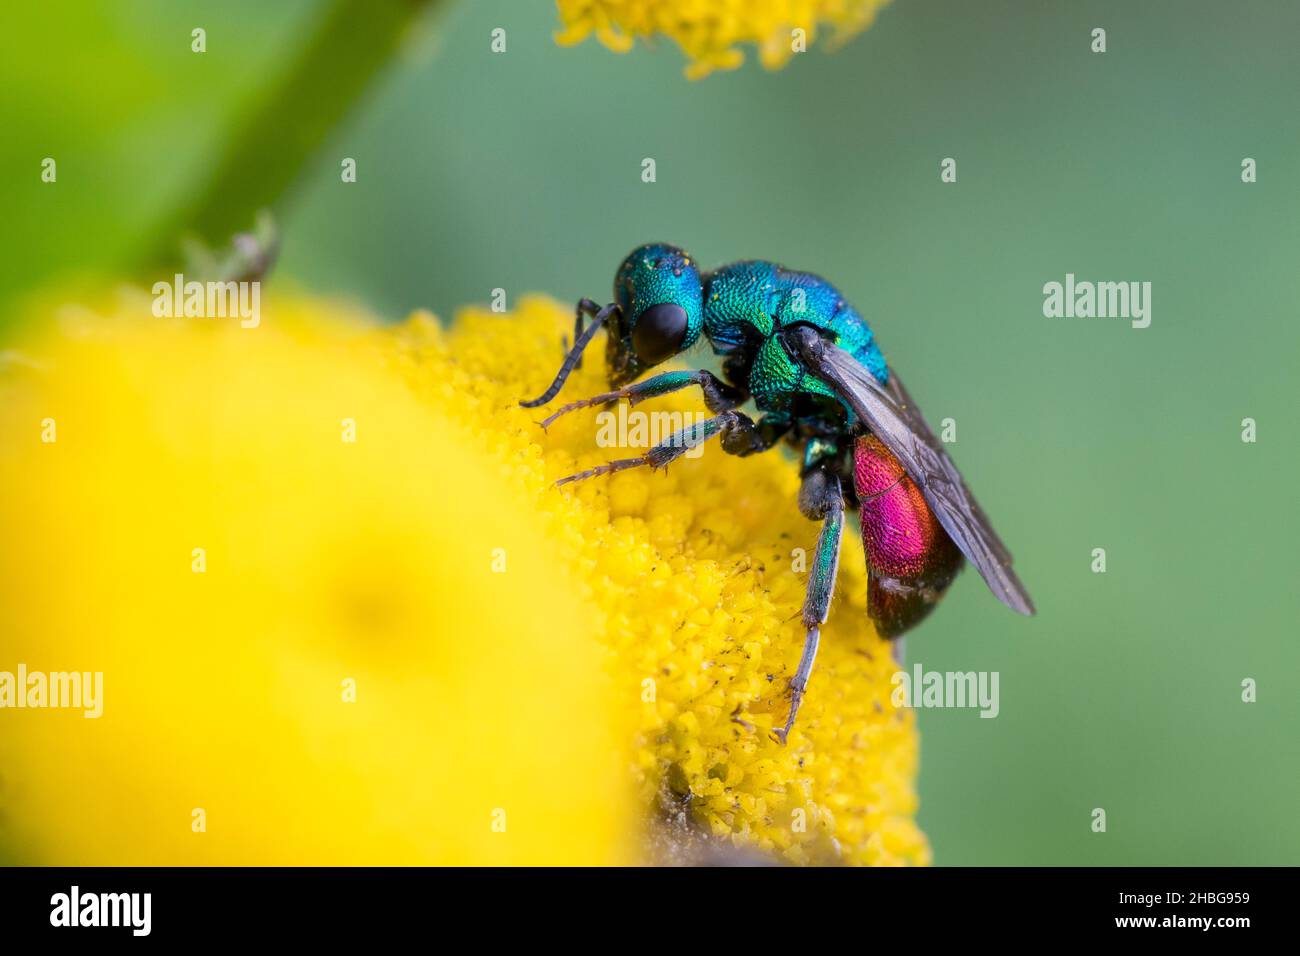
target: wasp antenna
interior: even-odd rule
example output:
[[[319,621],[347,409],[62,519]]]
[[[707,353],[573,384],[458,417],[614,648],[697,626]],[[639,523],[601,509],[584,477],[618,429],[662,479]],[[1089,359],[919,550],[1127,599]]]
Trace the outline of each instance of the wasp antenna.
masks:
[[[579,361],[584,350],[596,333],[604,324],[610,314],[617,308],[617,304],[610,304],[601,309],[593,318],[591,322],[577,339],[566,357],[553,382],[543,394],[535,399],[518,403],[523,407],[528,408],[543,405],[551,401],[561,389],[564,383]]]

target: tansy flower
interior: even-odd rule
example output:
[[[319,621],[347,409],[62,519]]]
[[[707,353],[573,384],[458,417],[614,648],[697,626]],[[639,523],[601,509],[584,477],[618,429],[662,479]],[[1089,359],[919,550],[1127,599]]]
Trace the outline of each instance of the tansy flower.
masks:
[[[797,49],[804,49],[813,42],[821,25],[829,25],[835,32],[833,43],[840,44],[871,25],[886,0],[661,0],[557,0],[563,28],[557,35],[557,41],[565,45],[577,44],[593,33],[607,48],[621,53],[630,50],[636,38],[663,34],[675,40],[690,60],[685,74],[695,80],[717,69],[735,69],[744,62],[744,54],[737,45],[750,44],[757,46],[762,64],[769,69],[781,68]]]
[[[712,448],[661,473],[635,470],[556,489],[554,479],[631,450],[597,445],[614,420],[577,412],[544,433],[516,402],[550,380],[572,312],[545,298],[525,299],[514,316],[466,309],[448,332],[426,314],[387,328],[338,303],[302,297],[263,300],[261,321],[150,318],[148,297],[134,292],[96,314],[70,309],[9,350],[0,377],[0,537],[0,671],[102,671],[103,716],[87,720],[79,710],[0,709],[0,857],[10,862],[69,864],[228,863],[621,863],[764,857],[792,863],[925,864],[929,850],[915,823],[916,736],[911,714],[890,704],[891,653],[866,620],[864,559],[849,542],[812,689],[786,748],[768,738],[786,712],[785,684],[799,657],[804,576],[799,549],[811,549],[817,529],[796,510],[797,470],[777,453],[740,460]],[[591,359],[565,388],[574,397],[602,390],[603,372]],[[689,397],[638,405],[637,412],[701,410]]]

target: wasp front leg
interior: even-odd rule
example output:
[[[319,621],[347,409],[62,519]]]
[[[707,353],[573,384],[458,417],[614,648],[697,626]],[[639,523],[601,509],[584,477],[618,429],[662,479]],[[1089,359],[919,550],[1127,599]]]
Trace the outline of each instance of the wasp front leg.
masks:
[[[577,342],[582,336],[584,329],[584,317],[589,316],[594,318],[600,312],[601,306],[593,300],[586,298],[582,298],[576,303],[575,308],[574,341]],[[567,356],[570,347],[567,338],[562,336],[562,353]],[[574,365],[574,369],[582,369],[582,360],[580,355]]]
[[[650,398],[668,394],[696,385],[701,388],[706,407],[715,414],[733,409],[747,400],[747,393],[722,381],[707,370],[665,372],[623,388],[564,405],[540,423],[545,429],[561,416],[576,410],[626,399],[633,405]]]
[[[598,309],[592,317],[592,322],[582,329],[582,317],[596,303],[585,299],[579,301],[575,310],[575,329],[581,329],[551,384],[541,395],[534,399],[519,401],[522,407],[535,407],[549,403],[560,391],[568,377],[579,363],[583,352],[593,337],[617,309],[617,305],[612,303]]]
[[[819,645],[820,627],[827,619],[837,575],[844,521],[844,504],[840,478],[826,466],[819,466],[805,475],[800,491],[799,504],[802,513],[811,520],[822,520],[822,525],[810,573],[802,616],[802,623],[806,630],[805,642],[798,667],[790,682],[791,704],[784,728],[773,733],[780,743],[786,743],[806,691]]]

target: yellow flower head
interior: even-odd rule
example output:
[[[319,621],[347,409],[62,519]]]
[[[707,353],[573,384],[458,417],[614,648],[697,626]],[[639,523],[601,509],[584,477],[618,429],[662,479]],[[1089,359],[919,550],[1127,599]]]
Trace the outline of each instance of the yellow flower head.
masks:
[[[691,79],[704,77],[716,69],[735,69],[745,61],[739,43],[757,45],[761,62],[768,70],[783,67],[795,51],[805,49],[816,37],[819,27],[826,24],[834,28],[836,45],[869,27],[888,0],[660,0],[557,0],[563,28],[557,35],[557,41],[567,46],[580,42],[593,33],[608,48],[621,53],[630,50],[635,38],[663,34],[675,40],[690,60],[686,72]]]
[[[865,568],[859,548],[845,547],[839,590],[807,701],[786,748],[768,737],[786,714],[785,682],[799,659],[804,582],[796,548],[811,550],[817,529],[796,510],[797,470],[777,453],[741,460],[711,448],[660,473],[635,470],[556,489],[554,479],[630,451],[602,446],[600,411],[576,412],[544,433],[516,400],[539,390],[553,373],[572,312],[545,298],[525,299],[515,316],[467,309],[448,332],[425,314],[385,328],[335,303],[305,298],[264,301],[262,324],[148,317],[148,297],[126,296],[103,317],[72,313],[47,333],[5,351],[0,386],[0,670],[103,672],[103,716],[51,709],[0,710],[0,860],[33,863],[598,863],[765,855],[789,862],[928,863],[929,851],[915,823],[916,736],[911,715],[890,703],[891,653],[864,616]],[[564,398],[602,391],[602,370],[592,360],[570,379]],[[636,410],[692,413],[701,405],[672,395]]]

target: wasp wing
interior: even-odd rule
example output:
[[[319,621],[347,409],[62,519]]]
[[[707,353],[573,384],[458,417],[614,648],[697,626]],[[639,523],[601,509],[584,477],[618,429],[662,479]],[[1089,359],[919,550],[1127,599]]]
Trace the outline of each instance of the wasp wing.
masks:
[[[989,543],[1003,564],[1011,565],[1012,556],[992,527],[986,515],[973,497],[920,410],[908,392],[895,368],[891,364],[889,372],[889,381],[886,389],[894,401],[900,415],[912,431],[922,439],[930,448],[938,451],[961,483],[967,504],[985,530]]]
[[[791,342],[804,366],[836,392],[881,442],[896,456],[911,479],[915,481],[942,526],[983,577],[995,597],[1020,614],[1034,614],[1032,599],[1011,568],[1011,557],[970,492],[957,469],[892,370],[888,387],[881,385],[870,372],[846,351],[825,340],[809,326],[791,328]]]

